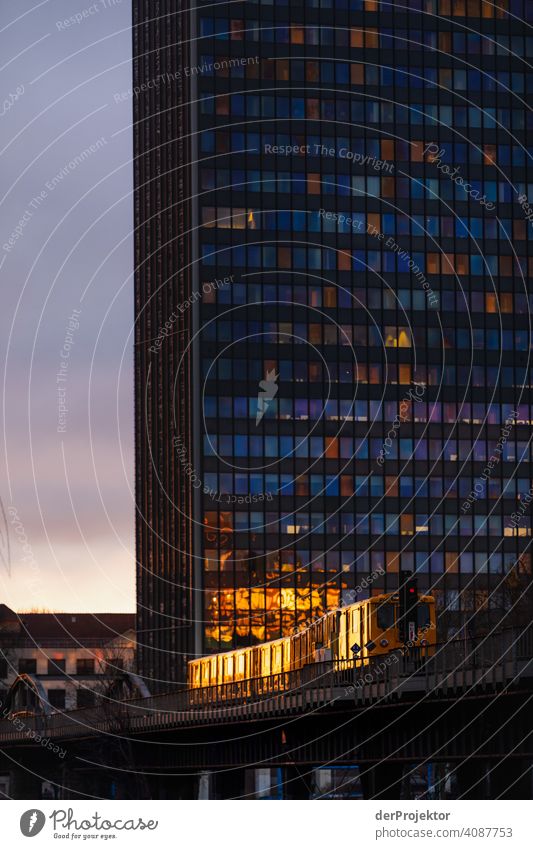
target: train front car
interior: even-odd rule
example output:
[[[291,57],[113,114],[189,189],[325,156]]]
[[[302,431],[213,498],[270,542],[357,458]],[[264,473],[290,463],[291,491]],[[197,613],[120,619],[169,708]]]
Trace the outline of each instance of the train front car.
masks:
[[[365,665],[370,659],[398,650],[408,651],[414,653],[421,649],[423,655],[429,657],[434,653],[436,642],[436,625],[435,602],[433,596],[419,595],[414,615],[416,619],[412,633],[404,641],[400,636],[400,616],[399,597],[395,594],[383,594],[353,605],[343,611],[340,637],[339,658],[356,660]]]

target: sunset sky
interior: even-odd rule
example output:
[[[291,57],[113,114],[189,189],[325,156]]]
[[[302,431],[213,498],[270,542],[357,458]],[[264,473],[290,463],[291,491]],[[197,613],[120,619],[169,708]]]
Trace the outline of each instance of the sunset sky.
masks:
[[[0,32],[4,101],[1,111],[1,216],[0,277],[2,284],[0,331],[4,369],[0,493],[6,517],[1,530],[0,601],[19,611],[40,608],[61,611],[130,611],[134,609],[133,396],[132,341],[133,322],[132,185],[131,96],[119,97],[130,88],[130,2],[115,0],[115,5],[54,0],[36,3],[22,0],[0,6]]]

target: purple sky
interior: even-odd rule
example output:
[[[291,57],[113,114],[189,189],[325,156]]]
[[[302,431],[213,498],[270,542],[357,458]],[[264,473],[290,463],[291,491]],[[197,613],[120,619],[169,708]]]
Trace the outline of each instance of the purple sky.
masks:
[[[134,610],[132,326],[133,322],[132,231],[131,98],[116,102],[114,95],[130,89],[131,15],[130,0],[98,0],[92,4],[73,0],[19,1],[0,5],[0,46],[3,103],[0,107],[1,288],[0,339],[3,367],[0,490],[9,532],[10,559],[3,526],[1,537],[3,558],[0,562],[0,601],[20,611],[35,608],[80,611]],[[85,10],[85,17],[67,27],[59,23]],[[66,339],[68,358],[61,354]],[[67,409],[61,419],[60,400]]]

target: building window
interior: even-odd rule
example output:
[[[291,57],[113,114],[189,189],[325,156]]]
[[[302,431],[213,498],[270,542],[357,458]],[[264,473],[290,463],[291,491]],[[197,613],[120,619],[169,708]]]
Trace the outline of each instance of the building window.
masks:
[[[60,674],[65,673],[66,669],[66,663],[65,658],[58,658],[54,659],[48,659],[48,675],[56,675]]]
[[[77,690],[76,699],[76,704],[77,708],[82,708],[93,707],[95,703],[95,694],[93,691],[83,688]]]
[[[24,674],[36,674],[37,670],[37,663],[35,658],[19,658],[18,669],[19,673]]]
[[[4,658],[0,657],[0,679],[4,679],[7,678],[8,674],[8,669],[7,660]]]
[[[55,688],[49,688],[48,691],[48,699],[50,706],[56,709],[61,710],[65,709],[65,689]]]
[[[78,658],[76,662],[76,675],[95,675],[95,663],[93,658]]]

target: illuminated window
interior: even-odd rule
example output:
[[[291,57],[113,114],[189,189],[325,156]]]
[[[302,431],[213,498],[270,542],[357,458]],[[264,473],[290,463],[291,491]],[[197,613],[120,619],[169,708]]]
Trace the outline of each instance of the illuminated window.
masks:
[[[413,515],[411,514],[402,514],[400,517],[400,535],[412,535],[414,526]]]
[[[241,20],[233,19],[230,26],[231,40],[239,41],[243,40],[243,36],[244,22]]]
[[[305,44],[305,32],[304,28],[300,26],[292,25],[290,28],[291,44]]]
[[[352,85],[364,85],[365,81],[364,75],[365,73],[365,66],[361,64],[353,63],[351,66],[350,76]]]

